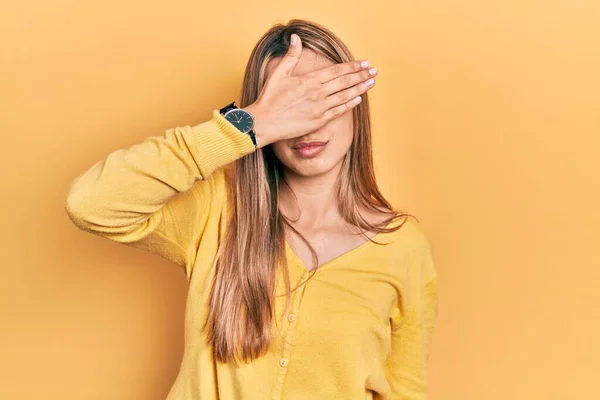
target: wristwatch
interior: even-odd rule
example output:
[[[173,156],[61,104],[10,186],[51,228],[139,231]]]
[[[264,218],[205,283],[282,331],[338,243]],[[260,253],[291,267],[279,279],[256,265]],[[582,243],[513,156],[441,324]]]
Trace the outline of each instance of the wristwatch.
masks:
[[[251,113],[243,109],[238,108],[238,107],[234,105],[235,101],[220,109],[220,113],[230,122],[243,133],[249,135],[256,148],[257,144],[255,134],[253,130],[254,124],[254,118]]]

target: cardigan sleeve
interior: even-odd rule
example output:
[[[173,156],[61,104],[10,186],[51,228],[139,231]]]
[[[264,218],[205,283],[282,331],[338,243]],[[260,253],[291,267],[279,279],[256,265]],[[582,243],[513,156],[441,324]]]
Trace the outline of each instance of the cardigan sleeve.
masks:
[[[148,137],[128,148],[117,149],[93,165],[71,183],[66,200],[65,209],[72,222],[80,229],[123,244],[149,251],[184,267],[189,278],[196,247],[195,234],[202,231],[213,201],[213,194],[225,176],[221,167],[255,150],[252,140],[223,117],[218,110],[213,110],[212,118],[198,125],[177,127],[166,130],[163,135]]]
[[[401,320],[392,326],[391,335],[391,352],[386,361],[386,377],[391,388],[393,400],[426,400],[428,396],[427,368],[429,357],[429,351],[436,322],[438,310],[438,288],[439,280],[434,268],[431,250],[428,246],[425,250],[420,250],[414,258],[419,265],[413,265],[415,270],[414,277],[407,285],[413,287],[406,292],[410,292],[410,299],[405,299],[404,306],[400,307]]]

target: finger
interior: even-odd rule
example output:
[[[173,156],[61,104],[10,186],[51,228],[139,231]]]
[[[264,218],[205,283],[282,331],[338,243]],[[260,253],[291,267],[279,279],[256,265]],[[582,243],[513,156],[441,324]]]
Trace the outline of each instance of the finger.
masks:
[[[360,71],[368,68],[368,61],[364,60],[362,61],[353,61],[342,63],[338,63],[324,68],[310,73],[313,76],[317,79],[322,83],[327,82],[331,80],[347,74]]]
[[[323,93],[327,96],[345,89],[349,88],[376,76],[378,72],[376,68],[371,68],[368,70],[362,70],[358,72],[353,73],[344,75],[329,81],[323,84]]]
[[[281,61],[273,71],[273,75],[285,76],[289,76],[291,75],[299,60],[302,50],[302,45],[300,37],[296,34],[292,34],[290,37],[290,45],[287,52]]]
[[[357,106],[362,100],[362,96],[357,96],[351,100],[341,105],[328,109],[323,115],[324,120],[328,121],[341,115],[353,108]]]
[[[325,98],[325,108],[330,109],[340,105],[346,103],[351,100],[364,93],[375,85],[375,81],[372,77],[366,81],[358,84],[347,89],[340,91],[329,96]]]

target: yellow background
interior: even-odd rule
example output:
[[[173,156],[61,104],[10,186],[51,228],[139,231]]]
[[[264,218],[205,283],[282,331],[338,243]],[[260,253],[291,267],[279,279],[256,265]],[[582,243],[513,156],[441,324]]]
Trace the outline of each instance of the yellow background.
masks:
[[[600,277],[599,233],[600,217],[600,3],[594,0],[416,1],[323,1],[281,2],[119,1],[31,0],[1,4],[0,112],[2,193],[2,275],[0,279],[0,399],[163,399],[176,375],[181,355],[186,278],[176,267],[157,257],[80,232],[69,221],[63,209],[68,186],[77,175],[115,149],[125,147],[177,125],[199,123],[209,118],[211,110],[238,98],[244,66],[253,44],[273,24],[295,17],[312,19],[329,27],[346,42],[358,58],[368,58],[381,72],[371,93],[377,173],[382,189],[392,202],[417,215],[433,241],[441,283],[440,311],[430,363],[431,400],[600,399],[600,309],[597,288]]]

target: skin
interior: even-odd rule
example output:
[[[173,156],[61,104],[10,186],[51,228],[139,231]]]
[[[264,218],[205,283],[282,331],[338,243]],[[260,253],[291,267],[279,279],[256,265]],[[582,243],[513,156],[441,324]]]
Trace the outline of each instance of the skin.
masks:
[[[284,166],[283,172],[284,178],[295,194],[291,193],[286,186],[282,184],[281,197],[281,212],[293,221],[292,225],[306,237],[317,253],[320,264],[330,261],[364,243],[367,239],[358,234],[358,230],[344,221],[338,210],[333,190],[345,156],[349,150],[353,140],[353,125],[352,112],[349,111],[329,121],[319,129],[297,138],[279,140],[270,144],[275,154]],[[304,48],[292,75],[305,74],[332,65],[332,62],[310,49]],[[288,242],[309,271],[314,269],[312,254],[306,244],[294,234],[289,231]],[[313,158],[301,158],[292,148],[297,142],[312,141],[327,141],[326,149]],[[269,61],[266,72],[268,77],[281,60],[281,56]],[[371,215],[364,213],[373,222],[379,222],[382,217],[377,215]]]
[[[303,178],[309,178],[310,182],[315,182],[321,174],[324,182],[330,182],[339,171],[343,157],[348,151],[351,145],[353,137],[353,121],[351,112],[347,112],[340,116],[331,120],[318,130],[297,138],[282,140],[272,143],[271,146],[276,156],[285,166],[285,175],[288,182],[295,181],[302,182]],[[333,65],[334,63],[312,50],[304,48],[297,65],[292,75],[301,75]],[[325,151],[313,158],[307,159],[299,157],[292,149],[293,145],[299,142],[310,141],[314,140],[328,142]],[[278,58],[269,61],[266,70],[267,78],[282,58]]]

